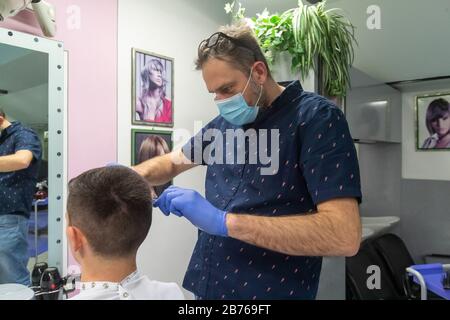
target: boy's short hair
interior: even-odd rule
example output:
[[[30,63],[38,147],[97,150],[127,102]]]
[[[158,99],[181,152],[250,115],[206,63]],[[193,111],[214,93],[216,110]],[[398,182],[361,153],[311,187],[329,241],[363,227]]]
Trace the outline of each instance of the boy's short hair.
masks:
[[[113,167],[107,167],[90,170],[71,180],[69,184],[67,208],[69,225],[79,228],[86,237],[91,247],[97,255],[108,257],[120,257],[129,256],[136,253],[139,247],[145,239],[151,226],[152,214],[152,206],[149,186],[145,180],[135,172],[127,167],[117,166]]]
[[[6,114],[2,108],[0,108],[0,116],[4,118],[6,118]]]

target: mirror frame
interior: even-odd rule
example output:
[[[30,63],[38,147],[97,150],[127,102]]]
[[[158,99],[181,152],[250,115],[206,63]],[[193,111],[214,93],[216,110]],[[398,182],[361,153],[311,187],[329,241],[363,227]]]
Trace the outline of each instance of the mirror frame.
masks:
[[[3,28],[0,28],[0,43],[48,54],[48,112],[49,117],[48,122],[48,156],[49,174],[48,181],[49,189],[48,196],[49,200],[48,211],[48,266],[57,267],[62,273],[65,268],[63,254],[64,250],[63,245],[64,214],[65,210],[64,183],[66,180],[64,166],[65,155],[63,155],[65,144],[66,134],[64,125],[65,113],[66,113],[64,101],[64,80],[65,76],[64,63],[64,47],[62,42],[48,39],[29,34]]]

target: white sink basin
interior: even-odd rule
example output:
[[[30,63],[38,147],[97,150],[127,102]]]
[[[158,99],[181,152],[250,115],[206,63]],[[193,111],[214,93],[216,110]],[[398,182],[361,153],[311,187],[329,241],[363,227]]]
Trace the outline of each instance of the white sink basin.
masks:
[[[388,232],[392,227],[400,221],[400,218],[395,216],[387,216],[383,217],[361,217],[362,231],[362,239],[364,240],[372,236],[377,235]]]
[[[363,241],[368,238],[371,237],[374,233],[374,231],[373,230],[369,228],[363,227],[362,230],[362,241]]]
[[[387,232],[391,227],[391,225],[385,224],[362,224],[363,228],[366,228],[372,230],[374,234],[377,234],[381,232]]]
[[[364,225],[374,224],[377,225],[389,225],[391,226],[399,222],[400,220],[400,218],[396,216],[387,216],[383,217],[361,217],[361,223]]]

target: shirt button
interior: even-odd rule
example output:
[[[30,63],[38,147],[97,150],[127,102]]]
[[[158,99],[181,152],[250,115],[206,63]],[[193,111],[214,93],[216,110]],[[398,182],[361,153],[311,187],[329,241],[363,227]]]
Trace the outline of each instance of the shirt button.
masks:
[[[124,298],[126,298],[130,295],[126,292],[124,292],[123,295]]]

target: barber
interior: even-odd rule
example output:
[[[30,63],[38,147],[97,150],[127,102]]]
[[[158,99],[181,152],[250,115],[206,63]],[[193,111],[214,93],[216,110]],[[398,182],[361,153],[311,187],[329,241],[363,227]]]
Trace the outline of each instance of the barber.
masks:
[[[40,140],[34,131],[25,127],[19,122],[9,122],[4,111],[0,108],[0,284],[11,283],[30,285],[30,274],[27,268],[29,258],[28,253],[28,223],[37,181],[38,168],[42,153]]]
[[[207,165],[206,199],[196,191],[172,186],[165,190],[155,203],[167,216],[171,213],[186,218],[199,229],[198,239],[182,285],[199,299],[316,299],[323,256],[354,256],[360,248],[361,228],[358,205],[361,200],[360,176],[355,147],[344,115],[332,102],[317,94],[303,91],[298,80],[285,87],[278,85],[271,76],[267,62],[251,30],[247,26],[229,26],[200,43],[196,69],[201,70],[208,91],[214,95],[220,114],[208,124],[180,150],[145,162],[133,168],[153,185],[164,184],[179,174],[198,165]],[[279,146],[271,156],[279,165],[267,174],[267,165],[251,162],[250,146],[246,151],[227,150],[226,131],[254,130],[259,140],[271,137],[268,149],[272,148],[274,134],[278,139]],[[212,160],[222,148],[225,153],[245,154],[245,163],[221,164]],[[224,139],[204,139],[212,128],[224,134]],[[217,151],[206,158],[196,156],[212,149]],[[259,156],[268,150],[258,149]]]

